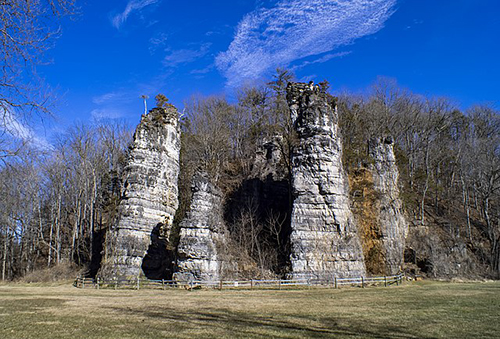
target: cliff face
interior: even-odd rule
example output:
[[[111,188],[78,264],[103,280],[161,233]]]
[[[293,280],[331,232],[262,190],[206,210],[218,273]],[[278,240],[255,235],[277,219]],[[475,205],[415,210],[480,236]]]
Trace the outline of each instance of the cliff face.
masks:
[[[292,273],[294,277],[334,276],[364,276],[366,272],[364,262],[362,249],[353,215],[350,209],[347,180],[342,165],[342,147],[338,129],[336,107],[328,95],[320,92],[317,86],[295,83],[290,83],[287,88],[287,99],[290,108],[292,120],[299,139],[299,144],[294,150],[292,156],[292,171],[294,200],[291,219]]]
[[[107,278],[130,278],[139,276],[142,272],[141,266],[151,241],[155,240],[159,236],[164,238],[168,236],[178,204],[178,187],[180,140],[180,132],[178,124],[178,113],[176,108],[154,108],[147,115],[143,115],[140,123],[136,129],[127,165],[124,172],[124,182],[121,199],[118,210],[118,217],[116,223],[108,232],[106,239],[106,248],[101,268],[100,275]]]
[[[219,189],[212,184],[206,174],[196,174],[193,179],[192,189],[193,193],[190,209],[185,219],[181,222],[180,239],[178,247],[178,272],[192,275],[194,278],[204,280],[218,280],[220,275],[221,266],[217,248],[223,240],[224,230],[224,226],[222,218],[222,195]]]
[[[378,193],[379,221],[381,235],[381,239],[385,252],[385,260],[386,270],[388,274],[395,274],[402,270],[404,261],[404,255],[405,241],[408,231],[408,223],[404,215],[402,203],[399,197],[399,191],[398,182],[399,172],[396,163],[393,146],[393,141],[391,137],[372,139],[369,143],[369,155],[373,159],[373,163],[370,168],[373,176],[373,188]]]

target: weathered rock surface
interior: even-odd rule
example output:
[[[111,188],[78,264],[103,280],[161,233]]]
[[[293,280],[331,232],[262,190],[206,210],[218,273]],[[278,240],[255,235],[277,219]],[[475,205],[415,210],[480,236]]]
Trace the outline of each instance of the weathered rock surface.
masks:
[[[166,238],[172,225],[174,215],[178,206],[178,185],[180,141],[180,132],[178,124],[178,112],[174,107],[167,108],[154,108],[147,115],[143,115],[140,123],[136,129],[127,165],[124,171],[124,183],[115,225],[108,232],[106,242],[106,251],[104,256],[100,275],[109,278],[130,278],[139,276],[142,272],[141,268],[142,262],[151,241],[159,234]],[[161,229],[153,232],[156,227]]]
[[[222,195],[219,189],[211,183],[206,173],[198,173],[193,177],[192,190],[193,194],[190,209],[186,217],[181,223],[180,238],[178,248],[178,271],[183,274],[189,273],[196,279],[214,281],[219,279],[221,267],[221,259],[218,255],[218,247],[223,240],[224,230],[225,230],[222,218]]]
[[[264,139],[258,146],[256,150],[255,157],[252,169],[252,178],[259,178],[262,180],[271,179],[277,181],[284,180],[287,176],[286,169],[282,162],[283,156],[282,152],[280,149],[280,143],[284,142],[282,137],[277,135],[271,138]]]
[[[370,167],[372,173],[374,190],[378,193],[379,221],[382,243],[385,250],[384,254],[385,258],[386,269],[388,274],[395,274],[402,270],[404,261],[404,255],[405,241],[408,231],[408,223],[405,217],[402,202],[399,197],[399,191],[398,182],[399,172],[396,163],[393,146],[393,141],[391,137],[371,139],[369,145],[369,155],[373,159],[373,163]]]
[[[342,165],[342,149],[341,140],[338,130],[336,106],[331,97],[321,92],[317,86],[298,83],[290,83],[287,88],[287,98],[291,112],[291,116],[299,139],[299,144],[294,150],[292,156],[292,171],[294,199],[291,221],[292,232],[290,236],[292,247],[292,276],[297,277],[327,277],[364,276],[366,272],[362,249],[349,202],[347,181]]]

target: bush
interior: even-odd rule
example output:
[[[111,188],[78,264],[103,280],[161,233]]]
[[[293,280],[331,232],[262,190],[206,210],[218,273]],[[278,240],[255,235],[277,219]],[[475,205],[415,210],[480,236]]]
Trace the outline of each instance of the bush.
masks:
[[[42,283],[72,280],[80,273],[81,269],[76,266],[75,264],[64,263],[48,268],[36,270],[27,274],[27,275],[20,279],[20,282],[31,283]]]

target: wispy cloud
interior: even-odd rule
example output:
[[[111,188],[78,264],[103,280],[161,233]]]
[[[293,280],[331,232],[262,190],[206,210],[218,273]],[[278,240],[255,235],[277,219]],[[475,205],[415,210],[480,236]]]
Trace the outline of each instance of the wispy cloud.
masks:
[[[137,104],[142,103],[141,95],[146,93],[141,93],[135,88],[122,88],[109,92],[92,97],[92,104],[98,105],[90,112],[91,120],[96,121],[115,119],[119,119],[127,117],[131,112],[132,107],[140,106]]]
[[[100,105],[106,104],[111,102],[122,101],[127,98],[126,97],[127,93],[123,92],[109,92],[92,98],[92,102],[95,104]]]
[[[45,138],[40,136],[30,127],[26,124],[21,122],[17,117],[8,110],[4,110],[2,121],[0,127],[0,131],[4,132],[16,139],[30,144],[34,147],[43,150],[51,149],[53,147]]]
[[[92,120],[97,121],[107,120],[118,119],[122,118],[125,116],[123,112],[123,111],[112,108],[99,108],[91,111],[91,116]]]
[[[341,46],[352,43],[355,39],[378,32],[383,27],[384,23],[394,12],[397,0],[280,0],[271,8],[262,7],[246,15],[239,24],[234,38],[227,51],[220,53],[216,59],[216,64],[226,77],[228,86],[232,87],[240,85],[247,80],[258,79],[277,66],[286,66],[294,61],[310,56],[329,52]]]
[[[341,58],[345,56],[349,55],[353,52],[351,51],[343,51],[345,52],[331,53],[327,54],[321,57],[311,61],[305,61],[300,64],[293,67],[292,66],[292,70],[297,70],[305,67],[312,64],[323,63],[335,58]]]
[[[207,74],[208,73],[212,71],[215,67],[214,63],[209,65],[201,69],[192,69],[194,70],[190,71],[190,74],[199,75]]]
[[[151,5],[159,2],[162,0],[129,0],[125,9],[123,12],[114,16],[111,21],[112,21],[113,26],[117,28],[117,29],[121,27],[121,26],[127,19],[132,12],[139,10],[149,5]]]
[[[174,67],[178,65],[192,62],[206,55],[209,51],[211,43],[204,43],[197,49],[185,49],[175,50],[169,53],[164,59],[164,65],[170,67]]]
[[[154,53],[155,52],[159,49],[165,46],[168,39],[168,35],[166,33],[162,32],[149,39],[150,46],[149,49],[150,53]]]

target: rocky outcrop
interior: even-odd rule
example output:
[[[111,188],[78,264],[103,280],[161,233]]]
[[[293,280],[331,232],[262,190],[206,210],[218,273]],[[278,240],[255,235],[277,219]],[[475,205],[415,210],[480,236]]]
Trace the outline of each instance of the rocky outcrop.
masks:
[[[155,108],[141,118],[141,122],[136,129],[130,151],[128,163],[124,171],[123,185],[116,224],[108,231],[106,239],[106,249],[101,269],[100,276],[108,278],[130,278],[139,276],[142,272],[141,265],[150,243],[159,236],[167,238],[172,225],[174,215],[178,206],[178,185],[180,141],[180,132],[178,124],[178,111],[172,107],[167,108]]]
[[[256,149],[255,156],[253,164],[251,178],[259,178],[262,180],[270,179],[278,181],[286,179],[287,175],[286,168],[283,164],[283,156],[280,144],[283,144],[283,137],[278,135],[271,138],[264,138]]]
[[[207,174],[198,174],[193,177],[192,190],[193,194],[190,209],[186,217],[180,224],[180,238],[178,248],[178,271],[182,274],[190,274],[196,279],[212,281],[218,280],[220,275],[221,266],[217,248],[219,244],[223,241],[224,230],[224,226],[222,218],[222,195],[219,189],[212,184],[209,179]]]
[[[381,239],[384,249],[384,254],[387,274],[395,274],[402,270],[404,259],[405,238],[408,232],[408,223],[405,217],[402,202],[399,197],[399,193],[398,180],[399,174],[394,153],[392,136],[383,138],[373,139],[369,141],[369,155],[373,161],[370,167],[373,179],[373,189],[377,192],[379,213],[378,223],[381,234]]]
[[[347,180],[342,165],[342,146],[338,128],[336,106],[332,97],[320,91],[318,86],[298,83],[290,83],[287,88],[287,99],[291,112],[291,116],[299,141],[292,154],[292,171],[294,200],[291,220],[292,272],[293,277],[323,277],[364,276],[366,272],[361,246],[349,201]]]

